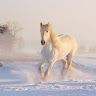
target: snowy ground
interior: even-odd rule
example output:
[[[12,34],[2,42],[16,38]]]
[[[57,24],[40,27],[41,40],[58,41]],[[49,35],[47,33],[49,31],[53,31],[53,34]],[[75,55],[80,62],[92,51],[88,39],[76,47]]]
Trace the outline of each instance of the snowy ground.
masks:
[[[62,63],[59,61],[54,65],[52,69],[51,74],[47,82],[44,82],[41,80],[37,70],[38,68],[39,61],[33,62],[29,62],[11,61],[10,62],[6,61],[7,62],[2,61],[3,67],[0,67],[0,96],[96,96],[96,59],[88,58],[76,58],[73,60],[77,63],[75,64],[73,64],[72,70],[74,70],[70,73],[68,73],[64,75],[64,80],[61,79],[60,71],[62,67]]]

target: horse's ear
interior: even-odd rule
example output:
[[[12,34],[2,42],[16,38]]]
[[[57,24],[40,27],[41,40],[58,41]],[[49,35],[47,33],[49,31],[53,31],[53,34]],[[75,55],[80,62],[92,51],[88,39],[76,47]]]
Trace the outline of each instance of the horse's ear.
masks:
[[[40,24],[41,27],[43,25],[41,21]]]
[[[50,26],[50,23],[48,21],[48,26]]]

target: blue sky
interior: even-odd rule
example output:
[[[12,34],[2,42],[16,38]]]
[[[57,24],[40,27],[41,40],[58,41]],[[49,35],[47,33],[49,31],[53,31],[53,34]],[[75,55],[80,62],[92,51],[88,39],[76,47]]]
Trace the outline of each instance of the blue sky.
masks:
[[[40,22],[46,23],[49,21],[52,25],[52,27],[54,31],[57,35],[62,34],[69,34],[73,36],[78,40],[91,41],[96,41],[96,0],[0,0],[0,23],[8,21],[17,21],[22,27],[23,25],[24,30],[22,31],[22,35],[25,40],[30,40],[34,41],[36,40],[40,40]]]

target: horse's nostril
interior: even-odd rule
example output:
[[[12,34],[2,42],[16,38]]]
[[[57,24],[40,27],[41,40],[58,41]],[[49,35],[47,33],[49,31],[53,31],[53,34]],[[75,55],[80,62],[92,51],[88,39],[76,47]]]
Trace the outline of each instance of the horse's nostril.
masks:
[[[45,41],[43,40],[41,40],[41,44],[44,45],[45,43]]]

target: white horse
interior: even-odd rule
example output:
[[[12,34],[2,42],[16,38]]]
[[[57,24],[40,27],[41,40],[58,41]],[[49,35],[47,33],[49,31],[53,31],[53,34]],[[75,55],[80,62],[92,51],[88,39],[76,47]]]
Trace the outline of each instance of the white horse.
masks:
[[[62,35],[64,34],[57,36],[53,33],[53,32],[49,23],[48,24],[44,24],[40,23],[41,30],[40,28],[41,36],[41,43],[43,47],[41,53],[42,59],[39,67],[39,71],[44,81],[47,80],[48,77],[50,73],[50,69],[51,70],[53,65],[57,60],[61,60],[63,63],[63,69],[61,71],[62,73],[64,69],[66,69],[71,70],[72,60],[74,55],[75,55],[77,48],[77,44],[75,39],[71,36],[67,35]],[[44,68],[45,63],[48,63],[48,67],[46,71],[44,73],[42,70],[43,66]],[[66,60],[63,58],[66,57]]]

